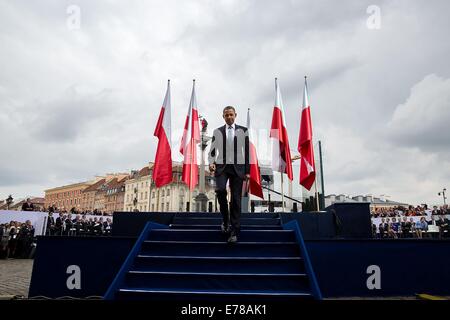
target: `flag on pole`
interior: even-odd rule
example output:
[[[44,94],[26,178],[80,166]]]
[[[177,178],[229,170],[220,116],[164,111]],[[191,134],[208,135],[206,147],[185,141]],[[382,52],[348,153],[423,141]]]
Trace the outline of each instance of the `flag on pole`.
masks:
[[[256,149],[254,142],[254,135],[253,130],[251,126],[250,113],[250,109],[248,109],[247,118],[247,127],[249,134],[249,154],[250,170],[249,189],[249,193],[254,195],[260,198],[264,199],[262,188],[260,171]]]
[[[154,135],[159,139],[158,143],[152,177],[157,188],[164,186],[172,181],[172,167],[171,144],[171,106],[170,83],[170,79],[168,81],[166,93],[155,130]]]
[[[190,103],[185,123],[183,136],[181,141],[180,150],[181,154],[184,156],[182,174],[182,180],[192,191],[198,183],[198,175],[197,152],[197,145],[200,141],[200,131],[198,113],[198,109],[195,91],[195,81],[194,79]]]
[[[303,98],[303,102],[301,116],[301,120],[299,136],[298,149],[300,153],[300,184],[304,186],[308,190],[310,190],[315,181],[316,173],[314,157],[313,143],[312,136],[312,124],[310,111],[310,107],[307,89],[307,82],[305,76],[305,81]]]
[[[278,85],[277,78],[275,78],[276,99],[273,111],[271,129],[270,136],[272,139],[272,169],[282,173],[286,173],[289,179],[293,180],[292,164],[288,136],[286,127],[285,118],[282,99],[280,89]]]

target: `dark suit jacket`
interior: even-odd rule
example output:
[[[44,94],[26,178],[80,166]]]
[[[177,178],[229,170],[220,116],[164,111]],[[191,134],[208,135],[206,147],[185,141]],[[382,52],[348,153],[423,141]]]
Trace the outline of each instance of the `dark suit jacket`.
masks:
[[[238,176],[244,179],[246,174],[250,174],[249,157],[249,137],[247,128],[236,124],[235,126],[234,147],[234,158],[233,165]],[[226,139],[226,124],[214,130],[209,157],[209,163],[216,165],[215,175],[217,176],[221,174],[225,168],[227,156]]]

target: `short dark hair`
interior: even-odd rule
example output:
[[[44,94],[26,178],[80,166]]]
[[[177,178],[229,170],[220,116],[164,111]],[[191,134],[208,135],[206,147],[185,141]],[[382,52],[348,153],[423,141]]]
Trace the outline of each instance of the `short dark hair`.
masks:
[[[236,112],[236,111],[234,107],[232,106],[226,106],[223,110],[223,112],[224,114],[226,110],[233,110],[235,114]]]

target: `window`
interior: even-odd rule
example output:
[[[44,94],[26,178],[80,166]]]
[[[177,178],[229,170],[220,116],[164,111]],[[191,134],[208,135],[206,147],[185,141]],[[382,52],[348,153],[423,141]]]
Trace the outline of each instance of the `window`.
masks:
[[[167,188],[167,192],[166,195],[169,196],[170,194],[170,188]]]
[[[153,190],[152,195],[152,199],[155,198],[155,192]]]
[[[153,212],[154,210],[154,204],[152,204],[151,209]]]
[[[141,186],[142,189],[144,185],[142,181]]]
[[[148,187],[148,180],[146,183],[146,187]]]
[[[141,205],[139,211],[142,211],[142,207]]]
[[[166,205],[166,211],[169,211],[169,202],[167,202]]]
[[[166,196],[165,195],[165,190],[163,188],[162,193],[162,197]]]
[[[148,194],[149,193],[145,192],[145,199],[148,199]]]
[[[143,192],[141,192],[140,195],[140,200],[144,199],[143,198]]]

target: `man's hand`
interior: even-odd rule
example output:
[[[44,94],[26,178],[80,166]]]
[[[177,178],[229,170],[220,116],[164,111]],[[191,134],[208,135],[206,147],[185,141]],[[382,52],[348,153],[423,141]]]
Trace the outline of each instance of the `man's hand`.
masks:
[[[249,180],[250,178],[250,174],[246,174],[245,177],[246,180]]]
[[[216,165],[214,164],[210,164],[209,167],[210,173],[214,173],[216,169]]]

